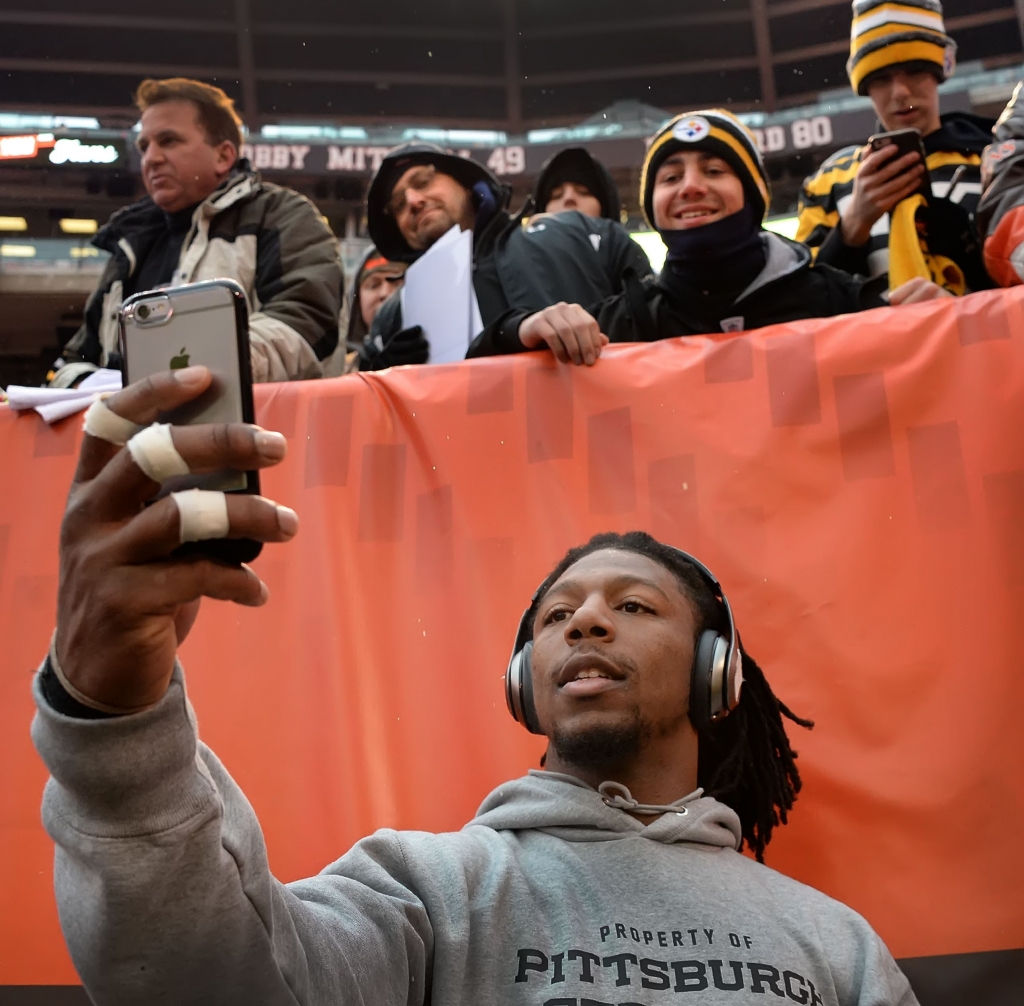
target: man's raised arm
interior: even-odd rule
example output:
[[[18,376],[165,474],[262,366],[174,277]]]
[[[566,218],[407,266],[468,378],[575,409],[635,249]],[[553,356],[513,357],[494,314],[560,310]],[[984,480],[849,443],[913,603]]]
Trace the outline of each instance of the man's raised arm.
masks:
[[[160,487],[121,444],[160,414],[200,395],[211,382],[206,368],[191,368],[140,382],[107,399],[108,414],[86,434],[62,527],[57,629],[51,650],[33,685],[38,707],[32,737],[51,774],[43,799],[44,824],[57,845],[55,884],[61,923],[72,957],[94,1003],[322,1004],[367,1001],[391,1004],[422,1002],[433,949],[428,913],[409,885],[398,838],[382,834],[361,843],[325,874],[287,888],[271,875],[259,823],[246,798],[213,753],[200,742],[175,651],[193,623],[203,595],[257,607],[267,601],[267,590],[252,569],[174,556],[187,513],[169,496],[147,506]],[[285,457],[284,437],[243,424],[170,428],[171,449],[192,472],[269,467]],[[219,535],[281,543],[297,532],[296,514],[259,496],[228,495]]]

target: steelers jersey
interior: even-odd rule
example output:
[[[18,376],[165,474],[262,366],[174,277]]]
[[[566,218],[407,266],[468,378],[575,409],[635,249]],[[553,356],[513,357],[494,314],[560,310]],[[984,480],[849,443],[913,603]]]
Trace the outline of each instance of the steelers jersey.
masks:
[[[967,278],[970,290],[990,285],[983,268],[979,245],[973,234],[973,213],[981,197],[980,153],[991,137],[988,120],[962,112],[943,116],[943,129],[925,138],[926,160],[931,179],[933,215],[927,241],[931,252],[945,255],[958,265]],[[816,258],[852,200],[855,177],[868,147],[846,147],[828,158],[816,174],[804,181],[799,204],[797,240],[806,244]],[[861,250],[842,247],[842,254],[836,255],[834,238],[822,259],[836,266],[873,277],[888,273],[890,214],[885,214],[873,225],[868,242]]]
[[[805,180],[801,193],[796,239],[806,244],[815,256],[831,230],[837,226],[844,211],[852,199],[854,179],[867,147],[848,147],[834,154],[824,163],[817,174]],[[980,155],[941,151],[926,156],[931,177],[933,198],[945,198],[960,206],[969,214],[973,213],[981,196]],[[866,247],[869,276],[876,276],[888,271],[889,214],[885,214],[874,224]]]

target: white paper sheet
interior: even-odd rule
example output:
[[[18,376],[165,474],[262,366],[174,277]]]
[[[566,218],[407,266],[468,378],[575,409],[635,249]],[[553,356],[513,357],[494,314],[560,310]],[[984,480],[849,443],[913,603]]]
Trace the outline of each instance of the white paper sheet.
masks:
[[[86,376],[76,389],[44,388],[10,385],[6,390],[9,407],[18,410],[34,409],[48,423],[52,423],[86,409],[99,394],[121,390],[121,372],[113,370],[100,369]]]
[[[461,231],[456,224],[407,269],[401,295],[403,326],[420,325],[430,346],[429,363],[453,362],[464,359],[469,343],[482,326],[472,284],[472,231]]]

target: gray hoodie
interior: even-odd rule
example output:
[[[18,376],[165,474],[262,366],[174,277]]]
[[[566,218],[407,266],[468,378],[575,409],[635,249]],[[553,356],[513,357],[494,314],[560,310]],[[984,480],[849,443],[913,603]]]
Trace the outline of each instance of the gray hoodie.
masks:
[[[466,828],[452,835],[383,830],[361,841],[316,877],[284,885],[271,876],[261,830],[252,808],[213,752],[199,741],[179,668],[163,701],[147,712],[115,719],[73,719],[53,711],[37,686],[33,740],[52,774],[43,801],[44,824],[56,843],[55,883],[61,924],[76,967],[95,1003],[104,1004],[435,1004],[439,1006],[589,1006],[676,1003],[679,993],[699,993],[691,1001],[706,1004],[765,1003],[779,998],[808,1006],[907,1006],[917,1001],[878,935],[852,910],[739,854],[740,824],[734,811],[712,799],[695,796],[647,826],[605,803],[599,793],[572,777],[534,771],[495,789]]]

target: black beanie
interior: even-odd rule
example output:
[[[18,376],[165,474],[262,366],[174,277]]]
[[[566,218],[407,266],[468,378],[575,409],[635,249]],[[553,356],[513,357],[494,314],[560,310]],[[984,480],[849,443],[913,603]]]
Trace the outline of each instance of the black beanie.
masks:
[[[537,179],[533,195],[537,212],[544,212],[554,190],[559,186],[567,182],[583,185],[600,201],[602,217],[618,221],[620,217],[621,202],[615,182],[607,168],[583,146],[564,148],[547,160],[542,167]]]

